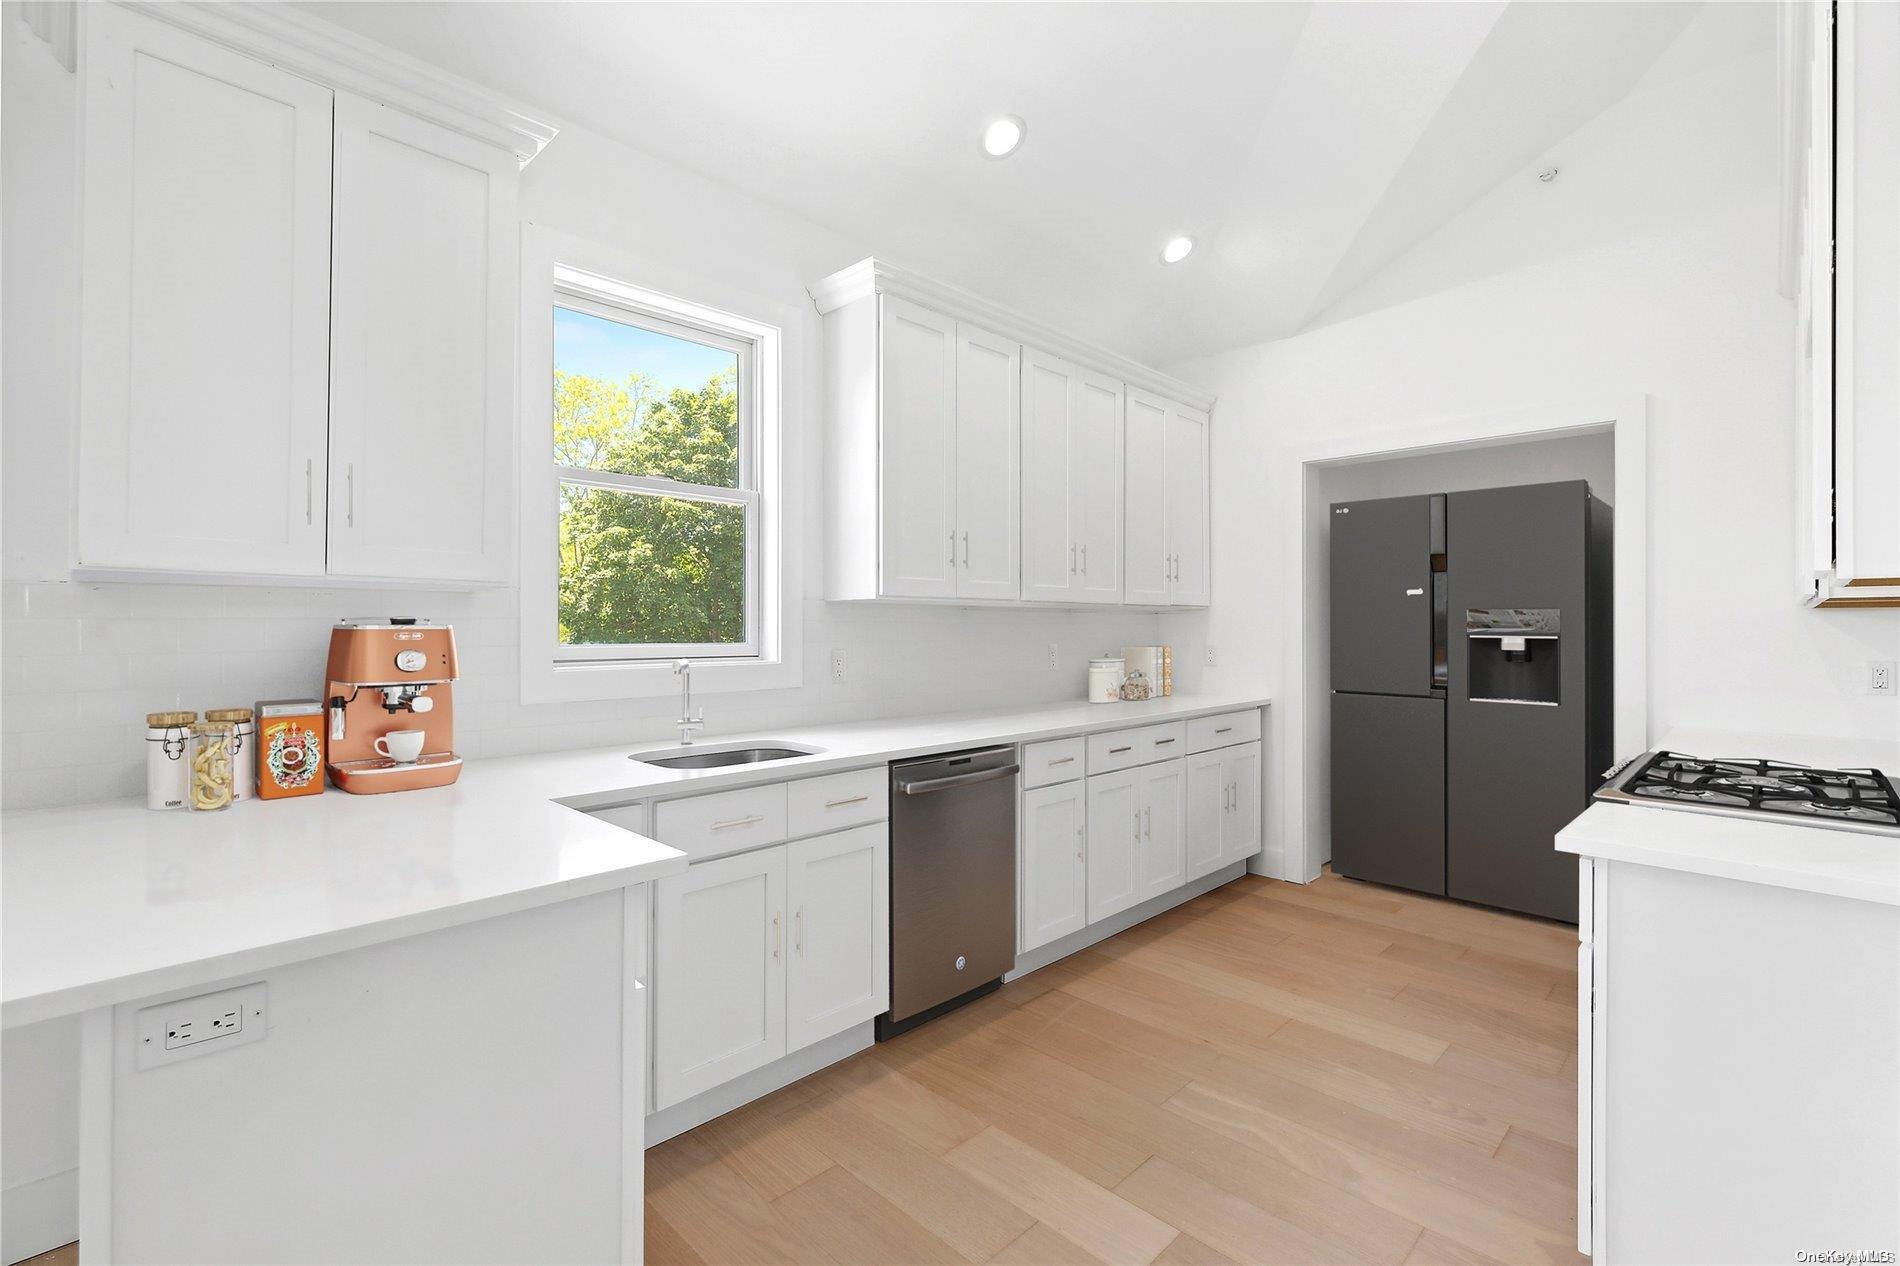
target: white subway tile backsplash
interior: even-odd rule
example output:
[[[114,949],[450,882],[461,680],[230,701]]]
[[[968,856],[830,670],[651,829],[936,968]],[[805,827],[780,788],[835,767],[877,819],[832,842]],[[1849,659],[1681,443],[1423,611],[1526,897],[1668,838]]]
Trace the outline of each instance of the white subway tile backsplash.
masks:
[[[605,745],[639,746],[673,739],[676,696],[529,706],[519,701],[517,595],[510,589],[462,593],[0,581],[0,639],[5,651],[0,687],[0,805],[13,808],[72,804],[140,794],[143,775],[143,715],[156,709],[243,706],[262,698],[318,694],[331,623],[363,614],[414,614],[456,625],[462,675],[457,687],[457,745],[471,759]],[[1029,705],[1082,697],[1088,657],[1156,638],[1158,618],[1138,611],[1077,612],[835,603],[810,598],[796,607],[803,621],[805,681],[798,689],[702,696],[710,740],[724,733],[883,716],[959,711],[996,704]],[[830,650],[845,649],[850,673],[843,684],[830,677]],[[1047,644],[1058,642],[1060,669],[1047,670]]]

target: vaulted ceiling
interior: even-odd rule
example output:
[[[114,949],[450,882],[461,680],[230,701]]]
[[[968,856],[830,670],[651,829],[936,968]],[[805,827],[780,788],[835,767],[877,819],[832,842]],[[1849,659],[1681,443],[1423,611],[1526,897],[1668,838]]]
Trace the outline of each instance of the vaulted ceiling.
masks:
[[[974,289],[1017,272],[1057,280],[1024,307],[1155,362],[1290,334],[1555,142],[1629,92],[1702,6],[1676,3],[892,4],[601,4],[314,3],[307,10],[581,125],[735,186],[863,244],[861,252],[924,268],[955,258],[953,281]],[[990,161],[977,145],[983,123],[1003,112],[1024,117],[1029,136],[1015,156]],[[1185,263],[1163,267],[1159,247],[1173,233],[1191,233],[1199,245]]]

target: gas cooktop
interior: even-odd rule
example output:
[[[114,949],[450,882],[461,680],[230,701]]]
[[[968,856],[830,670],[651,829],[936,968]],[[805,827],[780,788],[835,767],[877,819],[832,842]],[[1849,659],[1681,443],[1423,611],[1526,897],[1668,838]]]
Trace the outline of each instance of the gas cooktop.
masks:
[[[1876,769],[1833,770],[1759,759],[1704,759],[1668,751],[1649,752],[1613,770],[1596,797],[1608,801],[1748,816],[1780,816],[1808,825],[1900,835],[1900,796],[1889,776]]]

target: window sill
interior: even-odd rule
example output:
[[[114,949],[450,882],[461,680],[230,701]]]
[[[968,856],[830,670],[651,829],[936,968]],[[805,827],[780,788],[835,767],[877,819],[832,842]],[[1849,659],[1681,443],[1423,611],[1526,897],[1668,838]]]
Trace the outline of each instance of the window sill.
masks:
[[[521,675],[521,701],[527,704],[663,697],[679,693],[679,679],[668,660],[612,663],[560,664],[550,662],[535,664],[523,663]],[[695,693],[726,693],[797,688],[802,682],[801,665],[775,660],[760,659],[739,661],[694,660],[691,683]]]

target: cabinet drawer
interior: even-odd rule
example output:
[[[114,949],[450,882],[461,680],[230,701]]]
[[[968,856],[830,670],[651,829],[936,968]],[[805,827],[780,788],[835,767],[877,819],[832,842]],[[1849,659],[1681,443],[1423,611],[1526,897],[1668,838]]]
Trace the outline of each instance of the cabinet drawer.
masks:
[[[784,783],[663,802],[655,809],[653,838],[681,850],[697,861],[781,841],[787,837],[787,789]]]
[[[1240,711],[1186,721],[1187,751],[1193,753],[1259,740],[1261,734],[1259,710],[1247,709]]]
[[[886,766],[878,766],[824,777],[791,782],[787,787],[789,836],[795,838],[811,836],[888,818],[889,774]]]
[[[1022,757],[1022,784],[1025,789],[1081,778],[1084,772],[1085,741],[1078,737],[1025,745]]]
[[[1183,755],[1185,751],[1185,725],[1179,721],[1165,724],[1108,732],[1089,736],[1087,740],[1087,772],[1093,775]]]

